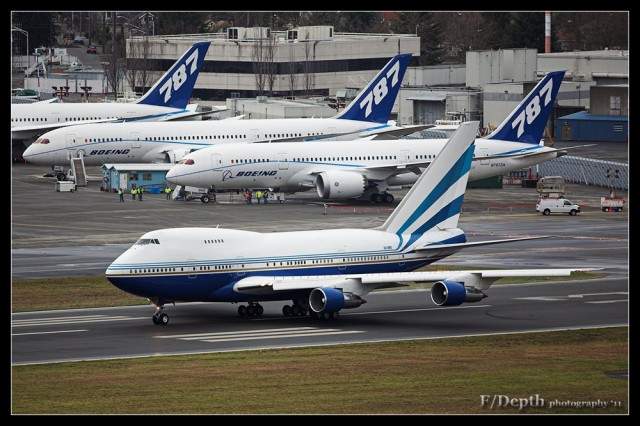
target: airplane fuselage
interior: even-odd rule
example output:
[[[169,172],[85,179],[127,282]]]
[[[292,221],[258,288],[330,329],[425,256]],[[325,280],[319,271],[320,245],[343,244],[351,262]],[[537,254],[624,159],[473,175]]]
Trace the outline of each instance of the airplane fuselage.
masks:
[[[241,142],[267,142],[273,140],[302,140],[331,137],[335,140],[355,139],[354,132],[391,129],[396,126],[361,121],[327,118],[291,119],[214,120],[179,122],[137,123],[106,123],[74,126],[69,128],[52,130],[43,135],[24,152],[23,158],[32,163],[46,165],[67,165],[69,156],[76,157],[83,155],[85,165],[92,166],[113,163],[177,162],[189,152],[213,145],[217,145]]]
[[[236,302],[256,300],[256,294],[244,294],[234,290],[234,283],[247,277],[296,276],[318,277],[319,282],[348,274],[403,272],[412,271],[448,256],[456,251],[428,254],[414,251],[413,247],[435,243],[457,243],[467,241],[461,229],[435,230],[416,239],[374,229],[345,229],[264,233],[218,228],[173,228],[148,232],[109,266],[105,275],[115,286],[127,292],[152,299],[162,298],[167,300]],[[286,300],[308,294],[308,289],[260,296],[259,300]]]
[[[393,187],[413,184],[422,172],[441,150],[447,139],[404,139],[389,141],[385,140],[264,144],[247,145],[243,144],[217,146],[189,154],[168,172],[167,180],[174,184],[202,187],[214,186],[218,189],[267,188],[284,192],[295,192],[326,185],[327,198],[352,198],[363,193],[363,189],[375,184],[380,192]],[[475,180],[498,175],[557,157],[559,151],[543,146],[506,141],[479,139],[475,141],[474,160],[471,165],[469,180]]]
[[[126,119],[138,119],[146,121],[158,121],[190,112],[189,110],[160,106],[130,103],[112,103],[51,103],[11,104],[11,119],[12,139],[19,140],[28,140],[46,132],[57,128],[105,120]]]

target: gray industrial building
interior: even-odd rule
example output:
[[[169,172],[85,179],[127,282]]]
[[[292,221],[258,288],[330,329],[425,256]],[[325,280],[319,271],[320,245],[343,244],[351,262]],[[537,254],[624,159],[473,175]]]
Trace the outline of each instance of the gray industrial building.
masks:
[[[412,34],[367,34],[335,33],[332,26],[298,28],[281,32],[271,32],[269,28],[230,28],[224,33],[128,38],[127,43],[128,66],[148,65],[150,69],[165,70],[195,41],[211,40],[211,44],[193,94],[201,100],[225,100],[231,112],[244,118],[330,116],[336,113],[325,105],[306,102],[298,98],[309,96],[333,96],[346,89],[362,89],[393,56],[400,53],[420,54],[420,38]],[[538,53],[536,49],[504,49],[493,51],[468,51],[465,65],[409,66],[392,113],[399,125],[429,124],[452,115],[464,116],[468,120],[479,120],[486,129],[501,123],[535,85],[540,77],[550,71],[567,70],[550,122],[550,134],[556,134],[555,123],[559,117],[581,111],[609,111],[611,104],[620,103],[620,115],[625,116],[628,110],[629,51],[615,51]],[[141,50],[139,44],[149,42],[150,59],[143,61],[131,53]],[[622,96],[592,89],[611,85],[611,90],[626,92]],[[271,71],[265,72],[256,68],[260,62],[273,63]],[[152,80],[159,77],[162,71],[158,71]],[[278,97],[292,100],[274,100]]]
[[[166,70],[193,42],[212,41],[194,90],[194,96],[200,99],[223,101],[234,96],[241,98],[255,98],[259,96],[274,96],[335,95],[337,91],[349,88],[363,88],[386,64],[394,56],[400,53],[411,53],[415,56],[419,56],[420,38],[412,34],[371,34],[335,33],[332,26],[312,26],[277,32],[265,27],[242,28],[238,27],[227,28],[225,33],[217,33],[127,38],[127,66],[139,69]],[[136,57],[136,52],[149,52],[147,58]],[[157,71],[150,81],[154,81],[161,76],[163,71]]]

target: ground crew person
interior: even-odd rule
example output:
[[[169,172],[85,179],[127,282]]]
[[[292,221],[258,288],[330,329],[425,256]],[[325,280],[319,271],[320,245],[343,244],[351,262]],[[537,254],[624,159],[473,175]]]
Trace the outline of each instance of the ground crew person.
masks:
[[[124,192],[122,188],[118,188],[118,190],[119,198],[120,202],[124,202]]]
[[[139,201],[142,201],[143,188],[141,185],[137,190],[138,198]]]
[[[171,193],[172,191],[170,187],[168,185],[165,189],[166,199],[169,200],[171,199]]]
[[[137,191],[136,188],[132,187],[131,191],[130,192],[132,196],[132,200],[135,200],[136,198]]]
[[[260,204],[262,196],[262,193],[259,189],[256,194],[257,198],[257,203]]]

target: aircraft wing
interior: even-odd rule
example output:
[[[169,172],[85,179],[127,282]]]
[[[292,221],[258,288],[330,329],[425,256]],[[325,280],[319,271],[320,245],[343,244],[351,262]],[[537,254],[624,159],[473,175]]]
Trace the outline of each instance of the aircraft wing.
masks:
[[[196,117],[201,116],[205,116],[217,113],[218,112],[225,111],[228,109],[225,107],[216,107],[216,109],[211,111],[193,112],[187,113],[183,115],[172,116],[168,116],[165,121],[171,121],[190,120]]]
[[[235,283],[234,291],[245,294],[263,295],[281,292],[302,291],[310,291],[317,288],[337,288],[347,292],[353,292],[359,295],[364,295],[377,288],[401,286],[405,283],[412,282],[426,283],[447,280],[462,282],[467,286],[474,287],[481,290],[488,288],[495,281],[504,277],[539,277],[568,276],[576,272],[588,272],[602,269],[600,268],[566,268],[564,269],[523,269],[501,270],[462,270],[410,272],[370,274],[355,274],[320,276],[299,276],[295,277],[283,276],[254,276],[242,279]]]
[[[535,237],[523,237],[507,239],[494,240],[490,240],[474,242],[457,243],[449,244],[435,244],[424,246],[418,247],[414,250],[419,251],[436,251],[446,249],[452,249],[459,250],[465,248],[496,244],[519,241],[539,239],[550,238],[550,236],[537,236]]]
[[[288,142],[332,140],[332,138],[340,137],[343,138],[346,136],[353,135],[353,140],[360,139],[365,139],[370,140],[383,138],[386,139],[398,139],[402,137],[435,126],[430,124],[431,125],[419,125],[402,127],[390,126],[385,126],[378,128],[374,128],[359,132],[325,134],[315,137],[310,137],[306,136],[302,137],[296,137],[272,139],[268,142]]]
[[[62,122],[45,124],[11,127],[11,138],[18,140],[26,140],[34,138],[34,139],[38,136],[49,131],[64,127],[82,124],[88,124],[121,121],[117,119],[100,119],[96,120],[87,120],[80,122]]]
[[[399,127],[379,128],[367,130],[358,133],[357,136],[360,138],[365,138],[371,136],[378,139],[382,138],[387,139],[398,139],[405,136],[409,135],[422,130],[429,129],[436,125],[430,124],[426,125],[416,125]]]

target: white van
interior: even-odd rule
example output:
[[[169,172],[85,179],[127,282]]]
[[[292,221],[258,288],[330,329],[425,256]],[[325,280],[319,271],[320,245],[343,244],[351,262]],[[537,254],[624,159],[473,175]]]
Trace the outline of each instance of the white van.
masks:
[[[580,212],[580,206],[572,203],[570,200],[563,198],[544,198],[540,197],[536,205],[536,210],[544,215],[548,215],[551,213],[566,213],[573,216]]]

